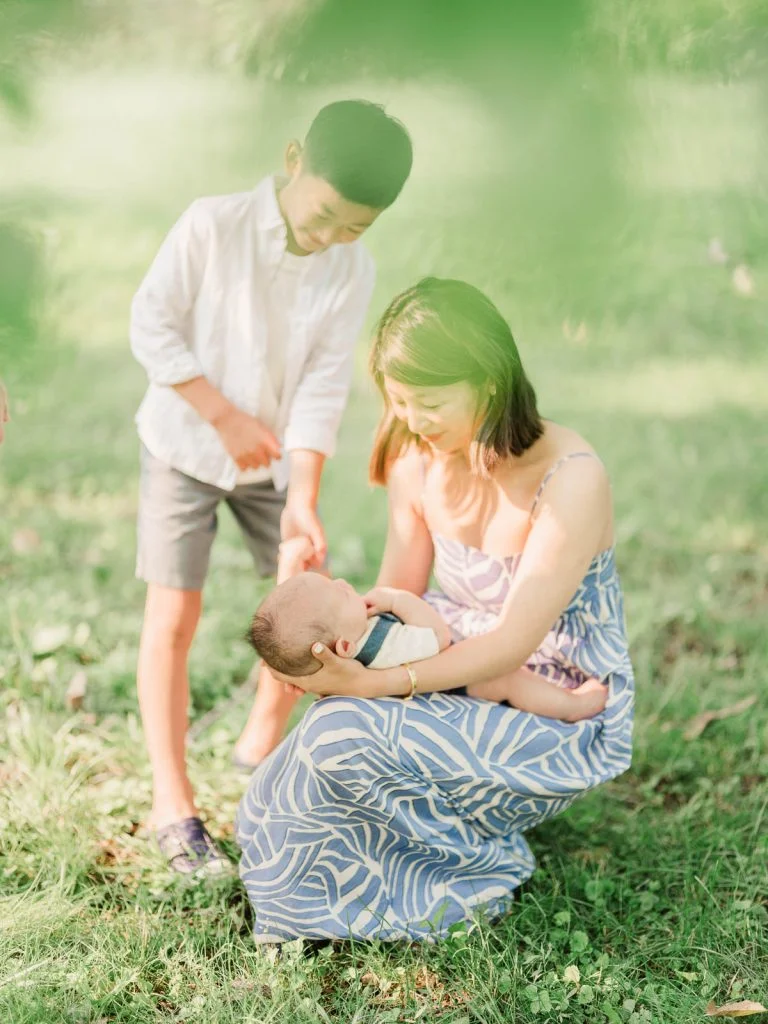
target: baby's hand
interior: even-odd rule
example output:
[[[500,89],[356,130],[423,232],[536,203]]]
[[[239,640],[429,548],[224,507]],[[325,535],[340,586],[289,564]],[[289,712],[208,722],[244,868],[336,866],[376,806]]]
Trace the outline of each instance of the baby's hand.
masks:
[[[279,548],[277,579],[278,583],[307,570],[313,562],[315,550],[311,540],[306,536],[297,536],[282,542]]]
[[[376,587],[369,591],[364,597],[369,617],[388,612],[392,612],[393,607],[393,603],[398,592],[395,588],[385,587]]]

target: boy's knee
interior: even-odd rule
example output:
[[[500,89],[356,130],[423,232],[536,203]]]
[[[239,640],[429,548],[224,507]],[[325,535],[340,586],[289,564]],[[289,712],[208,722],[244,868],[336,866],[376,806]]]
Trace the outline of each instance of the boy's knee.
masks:
[[[179,650],[188,648],[193,640],[201,610],[201,595],[199,591],[178,591],[149,585],[144,622],[144,634],[154,642]]]

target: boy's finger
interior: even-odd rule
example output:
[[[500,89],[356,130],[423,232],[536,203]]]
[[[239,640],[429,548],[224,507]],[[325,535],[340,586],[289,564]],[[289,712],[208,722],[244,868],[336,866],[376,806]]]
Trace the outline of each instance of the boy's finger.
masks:
[[[280,445],[276,437],[272,433],[268,433],[264,442],[264,448],[269,455],[273,458],[280,458],[281,452]]]

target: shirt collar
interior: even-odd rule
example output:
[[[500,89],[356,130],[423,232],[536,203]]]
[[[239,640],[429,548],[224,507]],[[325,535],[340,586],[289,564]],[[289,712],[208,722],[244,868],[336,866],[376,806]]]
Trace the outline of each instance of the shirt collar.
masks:
[[[270,175],[264,179],[256,186],[255,191],[258,225],[261,229],[278,232],[282,237],[284,246],[286,238],[286,228],[279,205],[276,192],[277,184],[277,175]]]

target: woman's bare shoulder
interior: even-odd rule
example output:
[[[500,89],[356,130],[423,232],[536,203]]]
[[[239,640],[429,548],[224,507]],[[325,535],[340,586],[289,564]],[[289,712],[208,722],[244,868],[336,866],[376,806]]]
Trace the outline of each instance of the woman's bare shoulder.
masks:
[[[587,453],[599,460],[599,455],[591,443],[579,433],[571,428],[550,422],[547,425],[547,438],[553,461],[578,453]]]
[[[387,486],[391,503],[400,505],[408,504],[420,510],[425,479],[429,463],[429,456],[414,445],[405,450],[390,466],[387,477]]]

